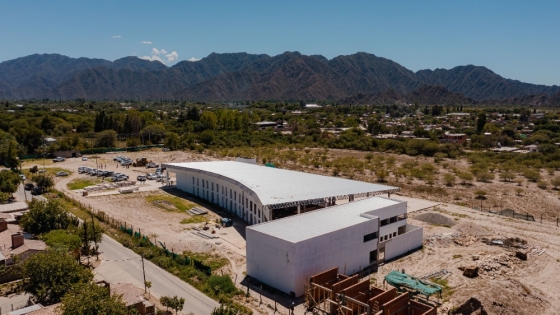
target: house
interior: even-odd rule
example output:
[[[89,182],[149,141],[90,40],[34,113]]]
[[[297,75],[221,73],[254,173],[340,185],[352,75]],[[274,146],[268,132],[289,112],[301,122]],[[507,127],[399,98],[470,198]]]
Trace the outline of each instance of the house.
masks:
[[[118,295],[122,296],[122,300],[128,308],[135,308],[140,315],[148,315],[155,314],[155,305],[144,298],[144,290],[135,286],[130,283],[122,283],[110,284],[106,282],[102,283],[109,287],[111,296]]]
[[[530,152],[528,153],[538,152],[538,146],[536,145],[528,145],[523,147],[525,148],[524,149],[528,151]]]
[[[306,103],[305,108],[311,109],[315,109],[323,107],[322,106],[315,104],[307,104]]]
[[[462,133],[445,133],[443,139],[441,139],[442,142],[455,143],[464,143],[466,140],[467,142],[467,135]]]
[[[26,238],[27,236],[19,225],[15,224],[10,224],[6,221],[0,218],[0,264],[11,265],[14,263],[13,257],[18,255],[20,261],[24,261],[30,256],[41,252],[46,249],[46,245],[43,241]],[[5,279],[1,278],[0,282]]]

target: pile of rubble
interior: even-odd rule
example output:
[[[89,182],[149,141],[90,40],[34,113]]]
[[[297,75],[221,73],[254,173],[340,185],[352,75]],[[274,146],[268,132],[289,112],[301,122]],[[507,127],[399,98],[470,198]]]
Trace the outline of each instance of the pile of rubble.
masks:
[[[462,233],[457,233],[452,235],[452,239],[454,243],[460,246],[465,246],[467,247],[477,242],[478,240],[479,239],[475,236],[470,235]]]
[[[477,242],[478,238],[474,236],[464,233],[458,232],[460,233],[452,233],[434,234],[426,236],[424,240],[424,245],[428,246],[441,247],[447,247],[453,245],[465,246],[469,246]]]
[[[482,252],[476,255],[473,255],[474,264],[466,267],[459,267],[459,269],[465,271],[463,272],[470,271],[464,276],[474,277],[479,274],[483,274],[491,276],[497,276],[515,272],[515,270],[526,266],[525,260],[527,259],[525,251],[519,251],[515,252],[508,252],[495,255],[486,255]]]

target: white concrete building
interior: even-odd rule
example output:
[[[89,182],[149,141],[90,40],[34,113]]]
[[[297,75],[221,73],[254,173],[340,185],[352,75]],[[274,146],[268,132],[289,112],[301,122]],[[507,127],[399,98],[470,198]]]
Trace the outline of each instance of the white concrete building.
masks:
[[[334,266],[339,266],[339,271],[350,274],[379,263],[405,254],[422,246],[423,228],[409,225],[406,220],[407,202],[377,197],[373,197],[281,219],[266,223],[246,227],[247,257],[247,274],[252,277],[283,292],[297,296],[303,295],[305,279]]]
[[[292,215],[327,207],[346,201],[352,201],[381,194],[390,194],[400,188],[333,177],[312,174],[231,161],[215,161],[211,162],[170,163],[163,164],[168,173],[176,173],[176,188],[215,204],[231,212],[251,224],[266,222]]]

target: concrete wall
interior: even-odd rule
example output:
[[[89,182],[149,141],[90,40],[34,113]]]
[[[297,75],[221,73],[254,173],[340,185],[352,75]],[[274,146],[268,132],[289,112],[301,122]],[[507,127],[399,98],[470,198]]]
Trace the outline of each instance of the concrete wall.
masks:
[[[250,229],[246,229],[246,249],[247,275],[252,277],[281,291],[288,293],[294,291],[295,283],[295,245],[280,239]]]
[[[412,250],[416,249],[422,246],[423,234],[423,228],[410,225],[407,225],[407,229],[405,233],[398,236],[386,242],[385,249],[385,261],[405,254]]]
[[[286,293],[294,292],[298,296],[303,295],[305,282],[308,278],[333,266],[339,266],[340,273],[350,274],[368,266],[370,252],[377,250],[377,238],[364,243],[363,236],[377,231],[378,219],[372,219],[365,222],[340,230],[329,233],[294,244],[250,229],[246,229],[247,267],[247,274],[265,283]]]
[[[176,174],[176,187],[181,190],[224,208],[242,219],[249,224],[255,224],[270,221],[270,210],[263,210],[262,204],[254,192],[239,183],[227,178],[217,175],[209,173],[167,167],[167,171]]]

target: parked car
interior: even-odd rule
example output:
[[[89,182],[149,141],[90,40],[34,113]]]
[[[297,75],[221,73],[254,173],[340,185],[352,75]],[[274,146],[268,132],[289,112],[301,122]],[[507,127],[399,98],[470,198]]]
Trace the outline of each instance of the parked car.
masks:
[[[158,168],[159,166],[157,163],[151,162],[147,164],[146,167],[147,168]]]
[[[150,180],[154,180],[158,178],[157,177],[155,174],[147,174],[146,178]]]
[[[53,159],[53,162],[61,162],[65,161],[65,158],[61,157],[57,157]]]
[[[82,161],[87,161],[88,159],[88,157],[84,156],[82,156]]]
[[[39,173],[46,173],[46,170],[44,169],[42,169],[37,172]]]
[[[38,186],[36,186],[32,188],[31,193],[33,195],[39,195],[43,192],[42,191]]]
[[[29,190],[28,191],[33,189],[35,187],[33,183],[26,183],[24,186],[25,190]]]
[[[26,179],[25,175],[21,174],[19,176],[22,181],[25,181],[27,178]]]
[[[163,148],[163,150],[161,151],[166,152],[170,151],[170,149],[168,148]]]
[[[69,173],[62,171],[60,171],[56,173],[56,176],[60,177],[64,176],[68,176],[69,174]]]
[[[146,176],[142,175],[138,175],[137,177],[137,181],[143,182],[146,181],[147,177],[146,179]]]

